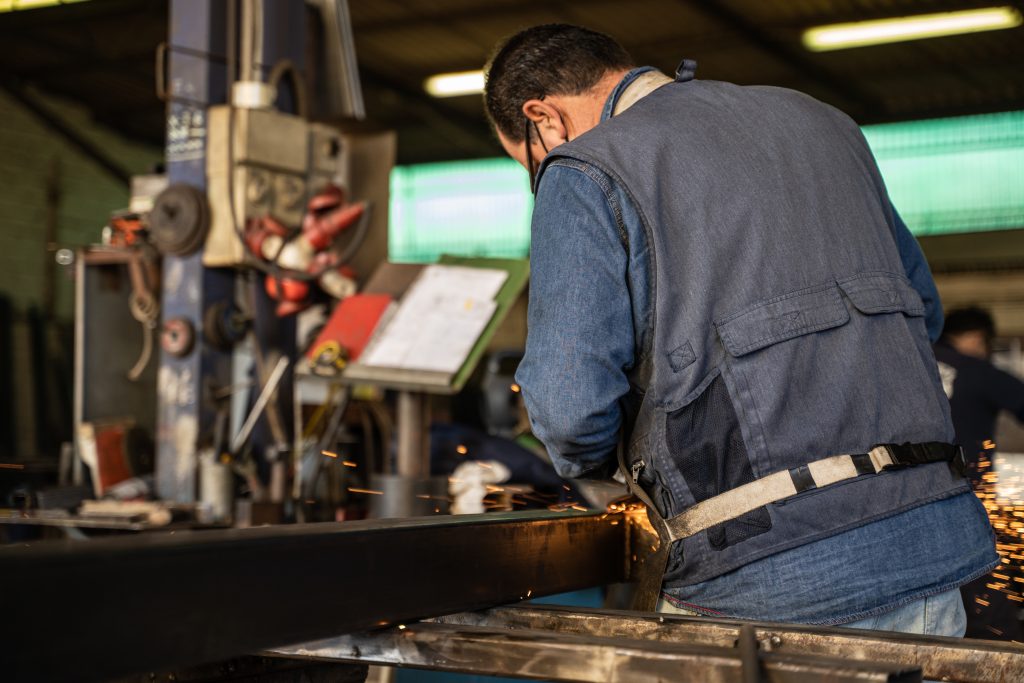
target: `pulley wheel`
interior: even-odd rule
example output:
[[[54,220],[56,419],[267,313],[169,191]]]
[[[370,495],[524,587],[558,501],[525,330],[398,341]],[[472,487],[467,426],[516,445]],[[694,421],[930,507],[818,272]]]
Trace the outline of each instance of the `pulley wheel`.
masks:
[[[169,186],[157,196],[149,216],[148,225],[152,242],[161,253],[179,256],[185,256],[194,252],[203,245],[209,228],[210,214],[205,194],[197,188],[186,184],[178,183]]]
[[[165,320],[161,334],[161,346],[164,351],[174,357],[183,357],[189,354],[193,348],[195,341],[195,328],[187,318],[178,317]]]

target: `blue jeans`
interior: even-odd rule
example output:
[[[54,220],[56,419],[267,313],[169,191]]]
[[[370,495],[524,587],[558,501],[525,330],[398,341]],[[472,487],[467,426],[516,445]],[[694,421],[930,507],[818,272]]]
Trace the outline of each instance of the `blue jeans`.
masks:
[[[850,628],[957,637],[963,637],[966,627],[966,614],[959,589],[955,588],[941,593],[913,601],[894,610],[853,622],[839,625],[843,628]],[[699,616],[696,612],[677,607],[662,598],[658,602],[657,611],[665,613]]]

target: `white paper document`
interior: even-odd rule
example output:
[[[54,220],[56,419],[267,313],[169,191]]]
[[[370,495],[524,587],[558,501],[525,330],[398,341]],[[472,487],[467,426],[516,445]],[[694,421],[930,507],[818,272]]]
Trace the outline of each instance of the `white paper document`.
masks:
[[[459,370],[495,312],[497,305],[494,299],[508,277],[508,271],[459,266],[430,265],[423,270],[403,298],[397,312],[375,338],[360,360],[361,365],[440,372],[454,374]]]

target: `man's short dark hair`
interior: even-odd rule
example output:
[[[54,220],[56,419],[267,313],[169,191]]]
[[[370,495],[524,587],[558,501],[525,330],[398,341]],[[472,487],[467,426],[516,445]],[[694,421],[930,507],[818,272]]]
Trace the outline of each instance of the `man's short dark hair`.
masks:
[[[589,91],[611,70],[632,68],[634,62],[624,48],[607,35],[581,27],[564,24],[547,24],[525,29],[499,44],[486,67],[485,105],[488,116],[497,131],[513,142],[523,141],[524,117],[520,107],[528,100],[549,95],[577,95]]]
[[[992,316],[983,308],[975,306],[953,309],[946,315],[942,335],[944,339],[968,332],[982,332],[989,343],[995,336],[995,326]]]

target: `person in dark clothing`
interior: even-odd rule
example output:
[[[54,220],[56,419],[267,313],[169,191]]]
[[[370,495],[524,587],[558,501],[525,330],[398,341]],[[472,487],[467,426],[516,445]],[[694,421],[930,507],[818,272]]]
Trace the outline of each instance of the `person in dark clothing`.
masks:
[[[944,389],[950,401],[952,419],[958,442],[964,447],[969,465],[968,473],[976,492],[991,490],[992,484],[984,481],[984,474],[989,472],[994,455],[996,423],[1000,412],[1007,411],[1024,422],[1024,381],[994,366],[990,361],[995,328],[991,315],[982,308],[970,307],[952,311],[947,314],[942,334],[934,349]],[[1021,640],[1023,635],[1018,614],[1018,603],[1010,600],[1004,593],[988,587],[998,582],[997,576],[987,575],[961,586],[961,590],[967,614],[967,637],[991,639]],[[1000,567],[996,571],[1003,575],[1010,573],[1010,568]]]
[[[935,347],[935,353],[945,391],[950,401],[952,419],[958,442],[964,447],[968,460],[971,464],[971,478],[976,487],[980,482],[980,474],[977,465],[980,456],[993,448],[997,418],[1002,411],[1009,412],[1024,422],[1024,382],[1014,376],[995,367],[989,360],[995,330],[993,320],[986,310],[976,307],[953,310],[947,315],[942,335]]]

